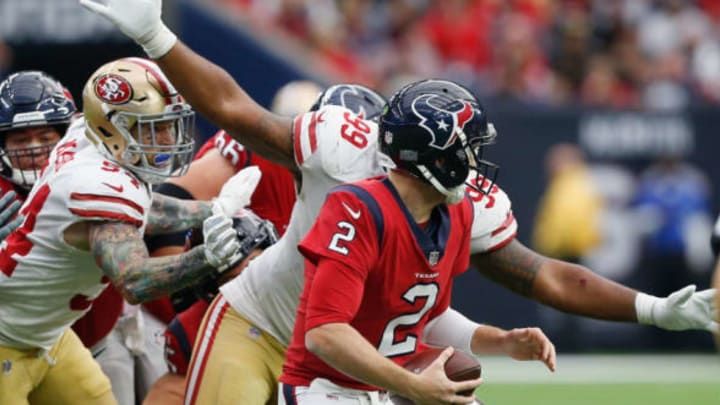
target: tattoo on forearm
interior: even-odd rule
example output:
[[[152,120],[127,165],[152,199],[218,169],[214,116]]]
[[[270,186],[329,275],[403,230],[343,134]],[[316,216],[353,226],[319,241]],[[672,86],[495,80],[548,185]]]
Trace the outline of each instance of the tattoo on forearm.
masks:
[[[485,254],[477,254],[472,256],[472,264],[484,275],[493,281],[502,285],[517,293],[527,297],[531,296],[533,287],[539,268],[543,261],[543,257],[531,251],[516,240],[506,246],[496,251]]]
[[[167,233],[181,231],[201,226],[203,220],[211,215],[211,205],[209,201],[183,200],[155,193],[153,196],[153,200],[146,228],[146,233],[150,234]]]
[[[94,256],[97,264],[116,286],[124,290],[124,294],[131,302],[142,302],[168,295],[172,292],[191,285],[212,269],[207,265],[202,245],[182,254],[155,258],[150,258],[140,232],[132,225],[120,223],[109,223],[92,226],[90,232],[91,252]]]

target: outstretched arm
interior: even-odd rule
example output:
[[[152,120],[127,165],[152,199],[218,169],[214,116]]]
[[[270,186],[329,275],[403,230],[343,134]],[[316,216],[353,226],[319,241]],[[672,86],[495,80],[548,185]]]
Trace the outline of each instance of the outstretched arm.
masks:
[[[292,148],[291,120],[272,113],[256,103],[225,70],[202,57],[182,43],[178,41],[168,53],[156,60],[159,66],[179,91],[198,112],[223,129],[234,138],[262,156],[292,170],[296,169]]]
[[[472,255],[471,264],[489,278],[518,293],[565,312],[606,320],[636,322],[655,325],[662,328],[672,330],[701,329],[717,333],[717,324],[712,318],[715,311],[715,290],[695,291],[695,286],[688,286],[663,299],[641,293],[593,273],[585,267],[541,256],[515,240],[499,250],[489,253]]]
[[[180,255],[150,258],[145,244],[139,231],[134,225],[112,222],[91,223],[89,230],[90,247],[97,264],[110,279],[120,292],[130,303],[135,304],[168,295],[174,291],[191,285],[210,271],[215,271],[208,265],[202,245]]]
[[[195,109],[244,145],[270,160],[287,167],[292,170],[296,170],[292,149],[291,120],[271,113],[251,99],[225,70],[205,59],[178,41],[176,37],[164,24],[161,19],[162,0],[108,0],[101,2],[94,0],[80,0],[80,5],[106,18],[114,24],[124,33],[144,48],[149,57],[155,59],[163,71],[174,85]]]
[[[146,245],[138,228],[134,225],[122,222],[92,222],[88,224],[88,235],[90,251],[99,267],[118,289],[128,302],[134,304],[161,297],[194,284],[209,272],[223,271],[236,262],[241,248],[236,232],[233,228],[231,219],[223,215],[213,215],[203,222],[203,235],[206,243],[181,254],[169,256],[150,258]]]

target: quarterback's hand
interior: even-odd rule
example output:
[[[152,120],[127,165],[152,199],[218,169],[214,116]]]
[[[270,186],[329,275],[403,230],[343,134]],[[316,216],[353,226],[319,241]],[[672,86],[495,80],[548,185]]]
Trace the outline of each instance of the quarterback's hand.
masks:
[[[0,199],[0,242],[21,225],[24,219],[21,215],[17,215],[14,219],[10,220],[18,211],[21,206],[21,202],[15,199],[16,193],[11,190],[3,195]]]
[[[642,293],[638,293],[635,300],[637,318],[640,323],[655,325],[664,329],[677,331],[681,330],[696,329],[706,330],[718,334],[718,325],[715,319],[717,312],[715,301],[716,289],[708,289],[696,293],[696,285],[688,285],[665,298],[661,298]]]
[[[240,250],[241,246],[238,239],[237,233],[233,227],[232,219],[224,215],[220,214],[206,218],[203,223],[204,251],[207,262],[221,273],[228,269],[230,265],[237,261],[236,256],[240,254]]]
[[[505,335],[503,347],[506,353],[515,360],[538,360],[543,362],[549,370],[555,371],[556,363],[556,352],[553,344],[539,328],[518,328],[507,331]]]
[[[79,0],[81,5],[87,9],[107,19],[115,25],[126,35],[142,46],[150,58],[157,59],[166,54],[176,44],[177,38],[164,24],[161,19],[162,0]]]
[[[256,166],[249,166],[238,172],[225,182],[218,196],[212,200],[212,214],[222,214],[228,217],[231,217],[248,205],[261,177],[260,169]]]

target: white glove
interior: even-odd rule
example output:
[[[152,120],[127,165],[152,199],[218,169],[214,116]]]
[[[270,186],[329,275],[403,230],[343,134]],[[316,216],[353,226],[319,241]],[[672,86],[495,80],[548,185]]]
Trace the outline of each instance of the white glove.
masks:
[[[655,325],[664,329],[677,331],[681,330],[696,329],[706,330],[713,333],[718,333],[718,325],[715,319],[717,312],[715,301],[716,290],[712,289],[696,292],[696,285],[688,285],[665,298],[661,298],[642,293],[638,293],[635,300],[637,318],[640,323]]]
[[[123,338],[123,342],[125,346],[133,355],[138,356],[145,353],[145,329],[143,316],[139,305],[131,305],[125,301],[122,315],[116,325]]]
[[[225,215],[219,214],[207,218],[203,223],[204,251],[207,262],[221,273],[228,269],[230,265],[236,261],[236,257],[240,254],[240,250],[241,246],[237,236],[237,233],[233,227],[232,219]]]
[[[102,2],[98,0],[79,0],[80,4],[87,9],[107,19],[116,26],[125,34],[141,46],[150,58],[157,59],[169,52],[178,39],[165,25],[161,19],[162,0],[106,0]]]
[[[256,166],[249,166],[238,172],[225,182],[218,196],[212,200],[212,214],[222,214],[228,217],[231,217],[248,205],[261,177],[261,170]]]
[[[15,200],[16,195],[14,191],[11,190],[3,195],[0,199],[0,225],[0,242],[21,225],[24,219],[22,215],[17,215],[14,219],[10,220],[11,217],[20,209],[21,205],[20,201]]]

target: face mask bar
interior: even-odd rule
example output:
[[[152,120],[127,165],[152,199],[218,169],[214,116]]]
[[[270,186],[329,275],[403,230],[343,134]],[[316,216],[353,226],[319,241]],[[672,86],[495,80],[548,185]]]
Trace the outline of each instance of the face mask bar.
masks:
[[[476,191],[485,195],[489,194],[492,190],[499,172],[499,166],[489,161],[482,158],[484,147],[495,143],[497,133],[493,124],[488,123],[488,129],[487,134],[478,138],[465,147],[466,152],[471,159],[471,175],[467,180],[466,185]]]
[[[43,167],[46,163],[50,153],[56,144],[56,143],[32,147],[20,148],[10,150],[4,149],[0,150],[0,155],[3,165],[11,172],[9,178],[14,183],[29,190],[37,180]]]

